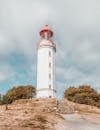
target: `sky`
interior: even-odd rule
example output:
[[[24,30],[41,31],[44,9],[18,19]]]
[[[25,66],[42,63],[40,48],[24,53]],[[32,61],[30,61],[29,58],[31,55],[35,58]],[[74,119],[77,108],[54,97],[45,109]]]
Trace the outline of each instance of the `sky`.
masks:
[[[36,79],[37,57],[37,44],[40,38],[39,33],[40,29],[47,23],[52,29],[54,33],[54,37],[53,38],[55,43],[57,47],[56,58],[56,81],[57,93],[58,97],[62,97],[64,90],[70,86],[76,86],[84,84],[90,85],[99,91],[100,91],[100,0],[59,0],[0,0],[0,93],[6,93],[6,91],[15,86],[31,84],[36,87]]]

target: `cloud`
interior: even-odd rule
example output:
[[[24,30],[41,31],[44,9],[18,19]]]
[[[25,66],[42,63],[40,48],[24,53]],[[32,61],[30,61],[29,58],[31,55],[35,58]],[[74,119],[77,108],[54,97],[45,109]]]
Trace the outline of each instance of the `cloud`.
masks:
[[[56,72],[57,82],[58,86],[63,86],[60,88],[58,87],[59,91],[62,87],[62,92],[68,85],[75,84],[88,83],[100,90],[100,83],[99,79],[100,75],[100,71],[99,67],[100,63],[100,52],[99,54],[100,46],[100,40],[99,36],[100,30],[100,0],[63,0],[58,2],[57,0],[50,0],[52,1],[46,0],[41,1],[39,0],[8,0],[10,1],[4,0],[0,0],[0,61],[4,66],[4,68],[7,68],[5,64],[10,65],[9,73],[14,71],[15,73],[14,82],[16,79],[16,75],[21,75],[22,71],[27,70],[26,76],[28,76],[32,79],[33,70],[28,68],[37,66],[36,65],[37,42],[40,40],[39,32],[42,26],[47,23],[53,28],[54,34],[54,40],[56,44],[57,48],[56,59]],[[4,75],[7,75],[3,68],[0,65],[0,78],[2,82],[8,78]],[[21,80],[24,80],[25,76],[21,76]],[[35,82],[36,84],[36,75],[34,75]],[[34,69],[35,73],[36,73],[36,68]]]
[[[1,64],[0,67],[0,82],[2,82],[9,79],[14,76],[15,73],[11,66],[6,64]]]

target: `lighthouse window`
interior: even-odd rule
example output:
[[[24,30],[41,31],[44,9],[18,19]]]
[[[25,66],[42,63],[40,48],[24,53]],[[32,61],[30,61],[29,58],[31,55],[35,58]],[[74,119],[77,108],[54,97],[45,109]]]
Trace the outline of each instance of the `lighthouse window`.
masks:
[[[49,67],[51,68],[51,63],[49,63]]]
[[[49,79],[51,79],[51,74],[49,74]]]
[[[51,83],[49,86],[49,89],[51,89]]]
[[[49,51],[49,55],[51,58],[51,51]]]

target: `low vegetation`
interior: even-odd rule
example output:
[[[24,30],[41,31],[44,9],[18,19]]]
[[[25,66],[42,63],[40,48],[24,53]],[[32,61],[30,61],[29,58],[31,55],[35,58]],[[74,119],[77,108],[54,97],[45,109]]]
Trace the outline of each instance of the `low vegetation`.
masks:
[[[31,85],[27,85],[25,86],[21,86],[13,87],[12,89],[8,90],[6,94],[1,97],[0,95],[0,104],[9,104],[13,102],[14,100],[23,99],[27,99],[31,98],[35,96],[35,91],[36,93],[35,87],[34,87]]]
[[[78,87],[76,87],[72,86],[74,87],[69,87],[69,88],[65,90],[64,95],[64,97],[73,102],[77,103],[90,105],[99,107],[100,109],[100,93],[98,93],[95,89],[88,85],[82,85]]]

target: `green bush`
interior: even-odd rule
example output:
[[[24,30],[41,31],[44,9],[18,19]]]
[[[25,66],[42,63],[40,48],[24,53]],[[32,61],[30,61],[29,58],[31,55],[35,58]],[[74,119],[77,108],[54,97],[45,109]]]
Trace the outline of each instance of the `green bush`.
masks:
[[[21,86],[13,87],[12,89],[8,90],[8,91],[3,97],[2,102],[3,104],[7,104],[11,103],[15,100],[22,99],[27,99],[31,98],[35,96],[35,91],[36,93],[35,87],[31,86],[32,85],[28,85],[26,86]]]
[[[64,97],[71,101],[82,104],[92,105],[95,106],[100,107],[100,94],[98,93],[97,92],[97,91],[90,86],[88,85],[82,85],[78,87],[69,87],[69,88],[65,90],[64,95]]]
[[[6,95],[4,95],[2,100],[2,104],[10,104],[12,102],[11,98]]]

